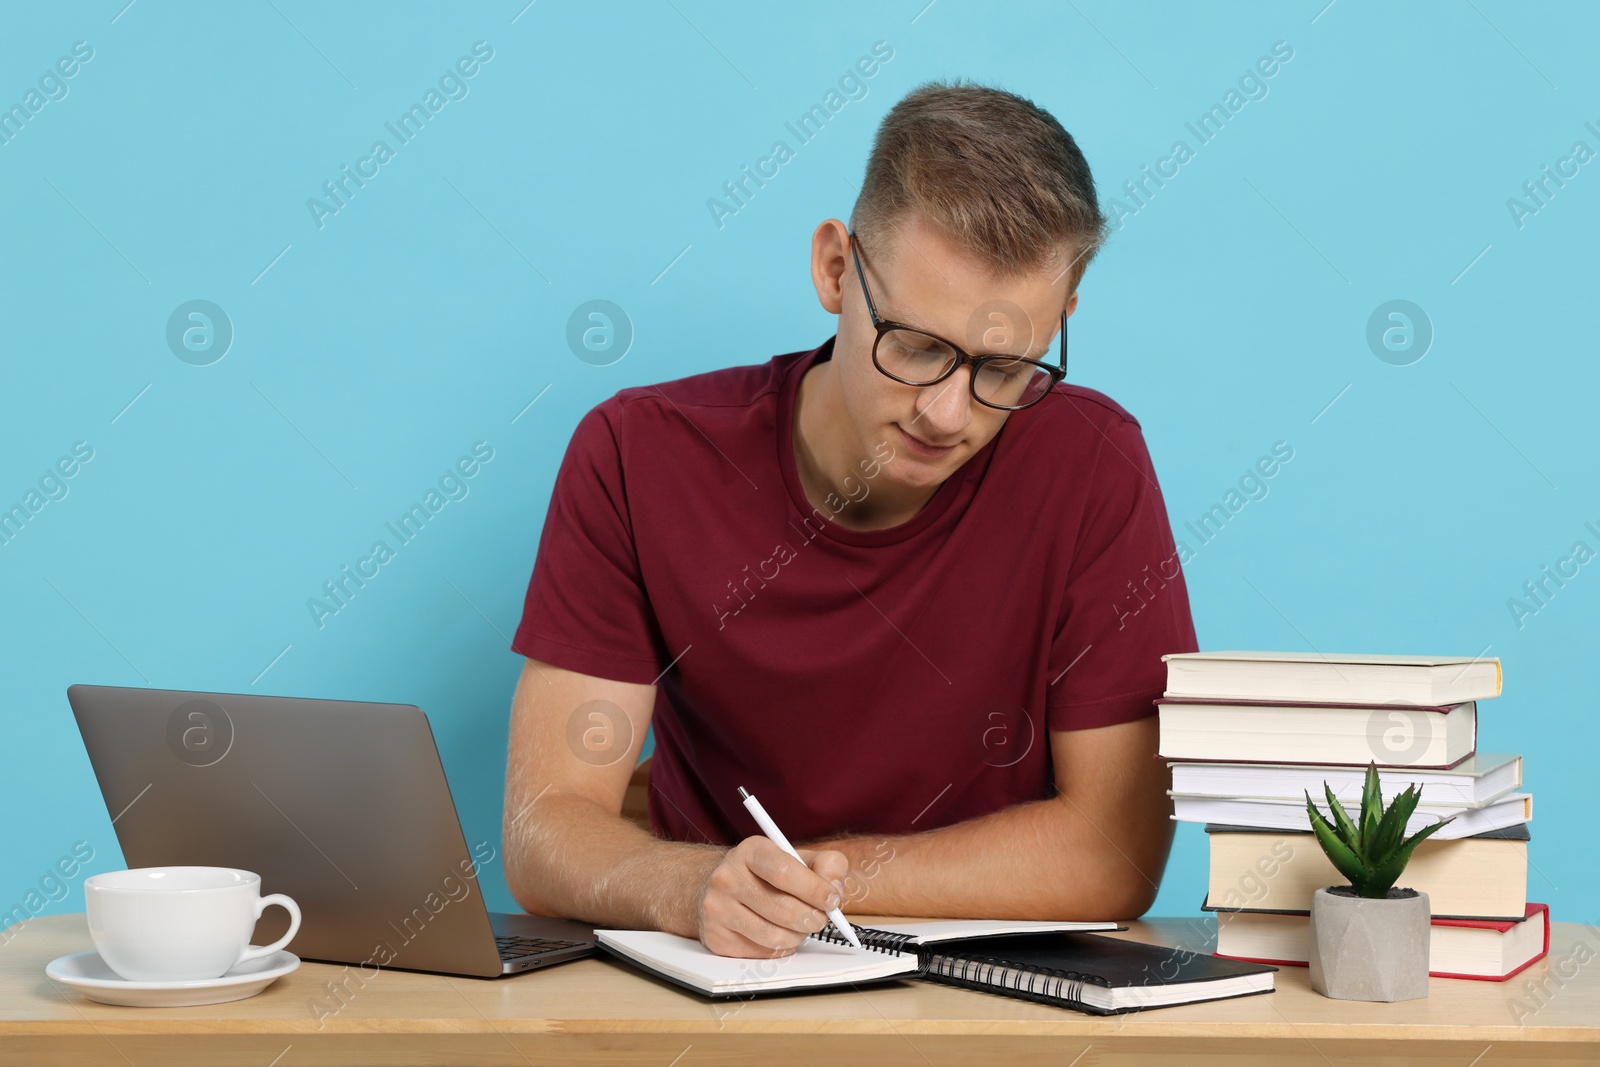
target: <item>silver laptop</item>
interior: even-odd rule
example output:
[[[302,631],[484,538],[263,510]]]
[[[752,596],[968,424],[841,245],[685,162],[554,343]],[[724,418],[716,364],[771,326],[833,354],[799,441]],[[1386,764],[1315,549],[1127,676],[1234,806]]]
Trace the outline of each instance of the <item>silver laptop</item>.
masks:
[[[515,973],[594,954],[594,927],[576,921],[488,912],[479,880],[502,877],[498,841],[467,845],[426,716],[415,706],[301,698],[82,685],[69,686],[68,697],[128,866],[201,865],[247,869],[261,875],[263,893],[285,892],[299,903],[303,924],[287,950],[312,960],[483,977]],[[252,944],[268,944],[286,932],[289,920],[281,908],[268,908],[258,923]]]

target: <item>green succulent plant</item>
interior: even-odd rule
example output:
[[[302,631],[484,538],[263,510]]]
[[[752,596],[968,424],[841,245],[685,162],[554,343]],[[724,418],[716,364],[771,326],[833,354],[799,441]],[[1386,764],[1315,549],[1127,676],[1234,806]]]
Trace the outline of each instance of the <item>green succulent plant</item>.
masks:
[[[1403,832],[1420,799],[1420,788],[1414,783],[1394,798],[1388,809],[1384,809],[1376,763],[1372,760],[1367,767],[1358,819],[1353,821],[1325,781],[1324,788],[1333,820],[1331,824],[1312,802],[1307,790],[1306,801],[1312,828],[1325,854],[1361,897],[1384,898],[1404,870],[1417,844],[1453,820],[1455,815],[1431,824],[1402,841]]]

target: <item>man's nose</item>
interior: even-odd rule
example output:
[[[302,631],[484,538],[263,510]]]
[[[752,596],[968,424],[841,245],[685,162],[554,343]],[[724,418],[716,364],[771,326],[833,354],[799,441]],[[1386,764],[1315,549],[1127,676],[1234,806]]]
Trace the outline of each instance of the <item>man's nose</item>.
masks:
[[[910,427],[918,437],[938,443],[946,443],[947,439],[960,433],[971,421],[972,396],[970,382],[971,366],[960,366],[947,380],[921,390],[927,398]]]

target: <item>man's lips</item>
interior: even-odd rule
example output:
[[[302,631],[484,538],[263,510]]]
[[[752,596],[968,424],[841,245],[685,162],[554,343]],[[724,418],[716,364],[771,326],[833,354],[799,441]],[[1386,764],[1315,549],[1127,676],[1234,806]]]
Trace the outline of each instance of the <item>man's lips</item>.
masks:
[[[896,426],[907,439],[909,446],[915,451],[928,456],[936,456],[946,454],[954,448],[954,444],[938,446],[930,444],[911,434],[902,427]]]

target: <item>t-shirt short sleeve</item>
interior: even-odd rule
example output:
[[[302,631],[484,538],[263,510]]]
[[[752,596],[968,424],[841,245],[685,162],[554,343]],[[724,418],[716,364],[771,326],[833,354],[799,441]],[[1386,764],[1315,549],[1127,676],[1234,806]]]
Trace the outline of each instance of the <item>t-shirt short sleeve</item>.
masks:
[[[1071,730],[1111,725],[1157,714],[1153,701],[1165,691],[1164,654],[1197,650],[1187,591],[1162,494],[1140,428],[1135,421],[1120,419],[1102,428],[1102,441],[1068,575],[1065,597],[1051,647],[1046,720],[1050,730]]]
[[[663,644],[641,573],[630,517],[623,467],[619,422],[624,406],[614,398],[595,407],[579,421],[558,470],[526,595],[522,617],[510,647],[515,653],[585,674],[626,682],[649,683],[657,678],[665,662],[660,653]]]

